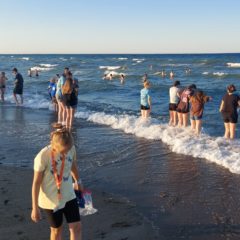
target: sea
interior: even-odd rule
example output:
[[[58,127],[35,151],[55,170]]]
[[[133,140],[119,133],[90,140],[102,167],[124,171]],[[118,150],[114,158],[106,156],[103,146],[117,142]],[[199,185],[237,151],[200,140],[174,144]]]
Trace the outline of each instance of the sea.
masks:
[[[238,201],[240,194],[239,188],[240,160],[240,130],[238,125],[235,140],[224,140],[224,124],[218,108],[229,84],[234,84],[240,91],[240,54],[165,54],[79,55],[0,55],[0,71],[5,71],[8,78],[5,103],[0,103],[1,143],[0,163],[4,165],[16,165],[22,167],[32,167],[33,156],[19,161],[19,155],[31,152],[35,154],[49,142],[50,124],[57,120],[47,90],[50,79],[57,74],[62,74],[65,67],[69,67],[73,75],[79,80],[79,103],[75,117],[74,138],[78,150],[79,166],[83,179],[89,185],[125,198],[136,205],[139,214],[152,223],[153,227],[163,239],[224,239],[227,235],[231,240],[240,235],[234,224],[240,219],[235,209],[240,209]],[[183,88],[193,83],[213,99],[205,105],[202,132],[201,136],[195,136],[189,128],[177,128],[168,126],[169,116],[168,108],[169,100],[169,89],[175,80],[180,81]],[[143,86],[143,76],[146,72],[151,85],[152,109],[151,118],[144,120],[140,118],[140,91]],[[15,66],[24,77],[24,106],[15,107],[12,96],[14,78],[11,71]],[[27,73],[30,68],[39,70],[39,77],[28,77]],[[104,74],[113,73],[112,81],[103,79]],[[161,77],[161,70],[166,70],[167,77]],[[170,71],[174,71],[174,79],[169,78]],[[119,80],[122,73],[126,76],[124,81]]]

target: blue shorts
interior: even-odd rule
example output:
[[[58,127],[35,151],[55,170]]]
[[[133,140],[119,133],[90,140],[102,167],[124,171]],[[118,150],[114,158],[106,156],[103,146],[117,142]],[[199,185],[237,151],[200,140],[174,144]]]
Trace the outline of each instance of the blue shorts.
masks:
[[[201,120],[202,119],[202,115],[200,116],[190,116],[190,119],[193,120]]]

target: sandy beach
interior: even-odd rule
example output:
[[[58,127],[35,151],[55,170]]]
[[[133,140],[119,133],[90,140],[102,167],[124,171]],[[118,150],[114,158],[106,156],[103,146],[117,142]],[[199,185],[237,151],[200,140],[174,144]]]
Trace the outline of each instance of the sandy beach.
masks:
[[[31,239],[45,240],[49,238],[49,228],[44,215],[42,221],[37,224],[33,223],[30,218],[31,210],[31,191],[32,171],[28,169],[24,169],[9,167],[5,167],[1,166],[0,171],[0,191],[1,195],[0,208],[0,213],[1,217],[0,224],[0,240],[33,240]],[[98,213],[91,216],[82,217],[83,229],[83,239],[95,240],[102,239],[110,240],[115,239],[130,239],[148,240],[155,239],[154,234],[150,224],[144,221],[144,219],[136,213],[134,205],[123,199],[116,198],[109,194],[93,189],[94,195],[93,194],[95,207],[98,209]],[[64,238],[68,240],[68,232],[67,227],[65,224],[64,233]]]

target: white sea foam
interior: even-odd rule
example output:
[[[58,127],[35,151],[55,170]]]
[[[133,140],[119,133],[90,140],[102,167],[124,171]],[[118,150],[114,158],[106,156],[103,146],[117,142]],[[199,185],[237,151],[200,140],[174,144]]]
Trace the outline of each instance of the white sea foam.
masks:
[[[20,59],[24,60],[29,61],[30,58],[28,57],[23,57]]]
[[[58,58],[63,61],[67,61],[68,59],[62,57]]]
[[[240,63],[227,63],[227,66],[230,67],[235,68],[239,68],[240,67]]]
[[[38,64],[42,67],[51,68],[58,66],[57,64]]]
[[[123,73],[119,73],[115,71],[106,71],[103,73],[107,75],[107,77],[110,77],[111,74],[113,77],[117,77],[123,74],[123,75],[127,75]]]
[[[214,72],[213,75],[216,76],[221,77],[225,75],[227,75],[227,73],[221,72]]]
[[[160,140],[168,145],[172,151],[180,154],[189,155],[194,157],[203,158],[229,169],[231,172],[240,174],[240,160],[239,156],[240,152],[240,140],[228,141],[221,137],[215,138],[203,133],[200,137],[196,137],[191,131],[190,128],[182,129],[170,127],[166,124],[160,123],[157,119],[143,120],[135,116],[125,115],[112,115],[99,112],[80,111],[75,114],[75,118],[80,118],[92,122],[109,126],[114,129],[119,129],[128,134],[132,134],[138,137],[155,140]]]
[[[128,58],[121,57],[117,59],[123,61],[124,60],[128,60]]]
[[[208,75],[210,73],[208,72],[203,72],[202,75]]]
[[[141,61],[141,62],[145,60],[146,59],[143,59],[133,58],[132,61],[137,61],[135,62]]]
[[[112,70],[117,70],[121,68],[121,66],[99,66],[99,69],[106,69],[111,71]]]
[[[36,67],[31,67],[31,70],[34,71],[36,70],[41,72],[42,71],[49,71],[54,69],[55,68],[50,68],[44,67],[34,66]]]

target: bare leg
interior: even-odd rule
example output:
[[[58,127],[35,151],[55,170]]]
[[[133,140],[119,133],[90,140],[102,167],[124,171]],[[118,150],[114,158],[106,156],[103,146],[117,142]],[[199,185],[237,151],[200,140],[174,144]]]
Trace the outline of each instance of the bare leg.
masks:
[[[62,226],[58,228],[49,228],[51,229],[50,240],[62,240]]]
[[[176,126],[177,124],[177,112],[175,111],[173,111],[173,126]]]
[[[173,112],[171,111],[169,111],[169,115],[170,117],[169,122],[169,126],[172,126],[173,124]]]
[[[20,97],[21,101],[21,104],[23,104],[23,95],[21,93]]]
[[[225,133],[224,137],[228,139],[230,136],[230,123],[224,123],[225,129]]]
[[[234,139],[235,137],[236,124],[232,123],[230,123],[230,139]]]
[[[187,127],[188,123],[188,113],[181,114],[183,115],[183,126],[186,127]]]
[[[62,110],[63,112],[62,104],[59,100],[58,102],[58,109],[59,107],[58,112],[58,123],[62,123],[63,119],[62,118]]]
[[[202,120],[196,120],[196,131],[197,135],[200,135],[201,131],[202,124]]]
[[[183,123],[182,113],[177,113],[178,117],[178,127],[182,127]]]
[[[69,111],[71,111],[69,107],[68,109],[66,106],[66,127],[69,128],[70,128],[70,116],[71,112]]]
[[[196,127],[196,121],[191,119],[190,122],[191,120],[191,128],[193,131],[197,130]]]
[[[82,238],[82,229],[81,222],[76,222],[74,223],[70,223],[69,226],[70,236],[70,240],[81,240]]]
[[[69,126],[71,130],[73,123],[74,116],[75,112],[75,109],[74,108],[70,108],[70,126]]]
[[[13,93],[13,95],[16,105],[20,105],[19,104],[17,97],[15,93]]]

